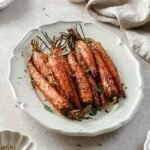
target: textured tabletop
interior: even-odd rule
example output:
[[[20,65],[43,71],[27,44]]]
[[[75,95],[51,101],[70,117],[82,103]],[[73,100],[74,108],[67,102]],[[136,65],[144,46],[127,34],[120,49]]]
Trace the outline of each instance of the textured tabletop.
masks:
[[[37,150],[81,150],[123,150],[142,150],[144,141],[145,141],[147,131],[150,129],[150,88],[150,65],[146,62],[138,58],[141,63],[142,69],[142,74],[144,82],[144,99],[142,104],[139,110],[136,114],[132,121],[131,121],[126,125],[118,130],[111,133],[91,138],[85,137],[70,137],[58,134],[51,133],[47,129],[40,125],[34,120],[22,111],[16,106],[16,102],[13,96],[9,86],[7,82],[8,68],[8,61],[10,57],[11,52],[22,38],[28,33],[31,29],[36,28],[43,24],[47,24],[59,20],[69,20],[94,21],[88,15],[85,8],[85,4],[76,5],[68,2],[68,0],[17,0],[5,9],[0,11],[0,130],[6,129],[20,131],[30,136],[37,145]],[[108,25],[104,27],[106,27],[113,32],[115,32],[121,36],[125,40],[121,33],[114,27]],[[103,23],[99,25],[104,26]]]

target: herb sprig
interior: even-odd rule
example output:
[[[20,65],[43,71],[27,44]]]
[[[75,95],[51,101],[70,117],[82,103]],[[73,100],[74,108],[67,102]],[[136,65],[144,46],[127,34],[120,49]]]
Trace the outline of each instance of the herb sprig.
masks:
[[[53,112],[51,108],[52,107],[47,106],[49,105],[44,105],[44,107],[47,111],[52,112]]]

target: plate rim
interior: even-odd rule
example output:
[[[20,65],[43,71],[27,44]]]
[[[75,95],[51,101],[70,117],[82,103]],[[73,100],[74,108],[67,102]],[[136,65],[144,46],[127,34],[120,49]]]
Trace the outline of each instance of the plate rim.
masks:
[[[134,116],[137,111],[138,111],[139,107],[143,100],[144,95],[143,94],[144,83],[143,80],[142,76],[141,65],[139,61],[134,55],[132,51],[126,43],[122,41],[122,40],[118,35],[107,29],[93,22],[87,21],[89,22],[79,21],[63,21],[59,20],[61,21],[56,21],[49,24],[46,24],[38,27],[38,28],[30,30],[24,37],[25,38],[21,39],[15,48],[12,49],[10,58],[8,64],[8,73],[7,80],[8,82],[14,97],[15,98],[18,105],[21,109],[43,126],[49,129],[53,132],[58,133],[60,133],[71,136],[95,136],[110,132],[114,131],[128,123]],[[136,67],[138,71],[139,74],[138,75],[139,84],[138,91],[139,95],[138,99],[138,103],[137,105],[132,112],[129,117],[127,117],[122,121],[118,120],[117,124],[113,124],[111,127],[104,130],[97,130],[94,132],[89,132],[85,131],[79,132],[81,131],[76,132],[72,132],[64,130],[51,128],[48,126],[47,126],[34,117],[34,116],[24,109],[21,108],[19,104],[19,102],[22,100],[18,98],[17,94],[10,77],[11,77],[11,73],[12,69],[11,67],[11,63],[16,56],[15,55],[15,50],[19,48],[22,43],[25,42],[32,33],[39,31],[43,28],[47,26],[52,25],[59,23],[77,23],[75,22],[79,22],[83,24],[92,24],[102,29],[107,32],[112,33],[110,34],[116,35],[117,38],[121,40],[121,41],[129,50],[130,55],[132,55],[132,59],[134,59],[134,63],[136,63]]]
[[[147,147],[150,142],[150,129],[147,133],[146,138],[144,145],[144,150],[148,150]]]

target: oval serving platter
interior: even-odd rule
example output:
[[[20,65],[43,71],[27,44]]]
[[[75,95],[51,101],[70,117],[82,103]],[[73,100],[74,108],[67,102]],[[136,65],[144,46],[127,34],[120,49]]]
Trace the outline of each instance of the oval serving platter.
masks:
[[[120,39],[117,35],[92,23],[81,23],[83,27],[86,37],[91,37],[101,42],[104,47],[109,55],[112,59],[118,70],[122,81],[126,87],[127,98],[122,100],[111,109],[109,113],[103,112],[98,112],[98,114],[91,119],[79,121],[73,121],[65,118],[53,110],[50,112],[46,111],[43,105],[43,99],[32,86],[27,70],[27,59],[31,52],[30,44],[31,40],[37,35],[42,36],[41,31],[45,31],[52,37],[55,35],[59,35],[59,32],[66,31],[66,29],[76,25],[77,22],[66,22],[60,21],[55,23],[47,25],[42,26],[37,29],[30,31],[25,37],[18,45],[13,51],[10,62],[9,73],[9,82],[15,97],[22,110],[23,110],[35,119],[41,124],[53,131],[73,136],[94,136],[112,131],[117,129],[124,125],[133,117],[141,103],[142,99],[142,82],[140,65],[139,63],[128,48]]]

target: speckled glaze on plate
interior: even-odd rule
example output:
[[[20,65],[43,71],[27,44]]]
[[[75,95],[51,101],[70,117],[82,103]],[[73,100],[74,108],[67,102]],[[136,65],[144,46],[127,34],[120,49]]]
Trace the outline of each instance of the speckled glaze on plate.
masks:
[[[8,80],[19,106],[26,112],[40,123],[49,129],[55,132],[73,136],[94,136],[112,131],[117,129],[126,124],[134,115],[137,111],[142,101],[142,83],[141,72],[139,63],[125,44],[121,40],[117,35],[92,23],[82,23],[83,28],[85,32],[86,37],[91,37],[101,42],[104,47],[118,69],[122,81],[127,87],[126,94],[127,92],[127,98],[121,101],[110,109],[109,113],[103,112],[99,112],[93,119],[78,121],[73,121],[66,118],[59,114],[54,111],[52,113],[45,110],[41,102],[43,98],[34,90],[30,81],[30,78],[28,74],[25,70],[27,65],[27,59],[29,55],[31,55],[30,43],[31,39],[37,35],[42,36],[41,31],[46,31],[51,37],[55,35],[59,35],[59,32],[66,31],[67,28],[74,26],[77,22],[66,22],[60,21],[55,23],[47,25],[42,26],[29,32],[25,37],[14,50],[10,61],[9,74]]]
[[[7,131],[8,130],[4,131],[0,131],[0,149],[3,146],[10,146],[10,145],[15,147],[18,150],[34,150],[36,149],[35,145],[31,140],[30,138],[18,132],[11,131]]]

